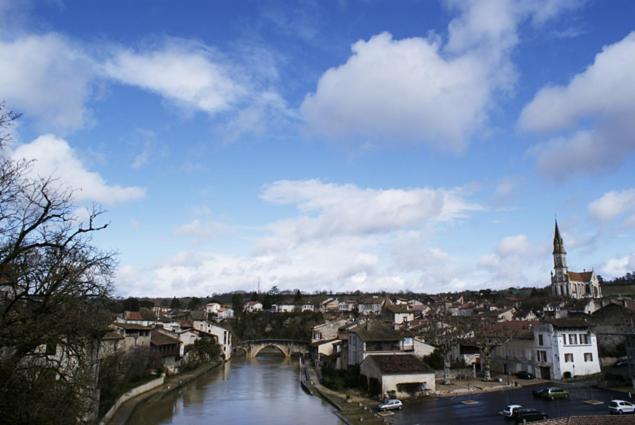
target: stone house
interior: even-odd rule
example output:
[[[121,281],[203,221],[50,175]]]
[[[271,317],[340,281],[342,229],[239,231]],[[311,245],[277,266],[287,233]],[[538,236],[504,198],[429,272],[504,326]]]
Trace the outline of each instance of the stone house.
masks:
[[[435,391],[435,373],[430,367],[412,354],[404,355],[368,355],[360,365],[360,374],[366,378],[370,396],[376,396],[404,398],[410,398],[428,394]]]
[[[347,344],[348,356],[348,366],[359,365],[369,355],[407,354],[404,349],[403,344],[403,338],[395,331],[393,327],[378,321],[372,321],[355,327],[350,330],[348,334]]]

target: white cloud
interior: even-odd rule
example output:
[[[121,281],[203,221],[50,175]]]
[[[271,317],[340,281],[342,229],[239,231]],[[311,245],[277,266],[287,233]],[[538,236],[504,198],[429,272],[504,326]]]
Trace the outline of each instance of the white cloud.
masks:
[[[386,232],[409,227],[432,221],[447,221],[465,217],[470,213],[482,209],[477,205],[466,201],[460,189],[449,190],[425,188],[403,189],[368,189],[349,184],[343,185],[324,183],[318,180],[291,181],[283,180],[266,186],[260,198],[270,203],[285,205],[295,205],[302,214],[300,218],[282,221],[272,225],[276,232],[293,234],[301,239],[307,239],[342,234],[368,234]]]
[[[544,271],[545,260],[549,259],[547,246],[532,244],[524,233],[505,237],[500,241],[495,251],[484,255],[480,259],[477,266],[488,272],[482,274],[481,281],[484,286],[497,287],[507,287],[511,285],[536,286],[543,286],[548,283],[549,277]]]
[[[103,66],[103,70],[106,75],[122,83],[139,87],[154,92],[183,106],[213,114],[230,109],[248,90],[233,77],[232,69],[214,51],[204,44],[183,40],[171,40],[159,49],[144,51],[135,51],[128,49],[118,49]]]
[[[69,40],[57,34],[23,36],[11,41],[0,41],[0,92],[2,97],[12,108],[36,119],[41,127],[59,130],[72,130],[82,127],[89,120],[90,114],[84,106],[91,94],[91,86],[94,72],[92,60]]]
[[[92,201],[108,205],[128,201],[140,199],[145,196],[145,189],[133,186],[108,185],[103,177],[96,172],[88,170],[66,141],[48,133],[39,137],[29,143],[17,146],[11,154],[12,159],[17,160],[25,159],[31,161],[30,173],[35,177],[46,178],[53,177],[63,186],[74,190],[74,198],[79,201]]]
[[[611,191],[606,193],[599,198],[591,202],[588,209],[591,216],[595,219],[603,222],[607,222],[613,220],[626,212],[631,212],[635,211],[635,189],[627,189],[620,191]]]
[[[426,38],[416,37],[397,40],[385,32],[352,44],[352,54],[344,64],[327,70],[321,77],[314,93],[307,94],[301,106],[301,111],[310,131],[336,140],[351,139],[362,145],[370,142],[385,143],[409,142],[426,144],[452,151],[462,151],[473,133],[484,125],[497,92],[512,90],[517,75],[510,59],[511,50],[518,42],[517,28],[521,22],[528,19],[543,23],[566,9],[563,1],[517,2],[506,0],[483,1],[448,1],[450,8],[459,12],[458,17],[449,22],[447,43],[443,44],[439,36],[432,34]]]
[[[320,79],[315,93],[307,95],[301,107],[302,113],[312,131],[334,138],[351,136],[358,137],[360,141],[385,139],[391,142],[402,140],[413,142],[427,143],[455,151],[460,151],[465,147],[467,137],[483,122],[485,109],[489,101],[491,85],[487,80],[486,70],[477,57],[463,56],[449,60],[442,58],[438,41],[420,38],[394,40],[390,34],[382,33],[371,38],[367,41],[359,41],[352,45],[353,54],[344,65],[327,70]]]
[[[457,271],[448,255],[440,248],[427,246],[423,235],[431,233],[438,224],[462,219],[480,208],[466,200],[460,190],[419,188],[407,189],[367,189],[352,185],[329,184],[314,180],[300,181],[279,181],[265,187],[260,198],[270,204],[295,206],[298,212],[295,216],[264,226],[264,234],[254,241],[252,254],[234,256],[201,250],[185,251],[146,270],[137,270],[144,283],[128,277],[131,270],[127,268],[119,284],[121,292],[139,294],[151,287],[153,293],[169,295],[186,285],[192,293],[204,295],[212,292],[254,287],[259,278],[265,288],[274,284],[282,288],[349,290],[394,289],[416,289],[439,290],[439,285],[451,282]],[[196,219],[177,229],[178,233],[191,235],[215,231],[216,224],[210,220]]]
[[[632,136],[635,132],[635,104],[632,100],[635,96],[635,32],[617,42],[604,48],[596,56],[594,62],[583,72],[574,76],[566,86],[548,86],[540,90],[529,104],[523,109],[519,121],[520,128],[528,131],[550,133],[559,133],[563,134],[533,148],[532,152],[536,154],[539,168],[548,175],[558,178],[563,178],[576,173],[587,173],[610,168],[618,164],[635,149],[635,140]]]
[[[620,277],[626,274],[635,270],[635,253],[633,255],[609,259],[605,264],[602,269],[605,277],[613,278]]]

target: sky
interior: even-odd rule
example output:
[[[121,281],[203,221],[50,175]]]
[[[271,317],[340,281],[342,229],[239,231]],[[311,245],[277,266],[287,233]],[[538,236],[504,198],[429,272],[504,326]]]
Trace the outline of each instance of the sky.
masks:
[[[235,290],[299,289],[303,291],[408,291],[429,293],[549,285],[554,220],[557,216],[572,271],[593,270],[608,279],[635,269],[635,2],[628,0],[444,0],[160,1],[0,0],[0,99],[22,115],[4,155],[33,161],[32,176],[54,176],[59,184],[73,188],[78,221],[94,203],[107,211],[102,220],[111,224],[93,238],[97,247],[118,252],[114,289],[117,296],[203,296]]]

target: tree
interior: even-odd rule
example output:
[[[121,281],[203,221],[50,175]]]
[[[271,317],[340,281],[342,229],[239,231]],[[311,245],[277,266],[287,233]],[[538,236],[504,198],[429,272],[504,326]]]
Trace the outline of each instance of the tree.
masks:
[[[171,299],[170,308],[173,309],[180,309],[181,305],[180,300],[175,297],[173,297],[172,301]]]
[[[435,347],[437,352],[443,359],[443,384],[449,384],[449,371],[451,363],[451,352],[453,347],[466,337],[465,323],[457,318],[448,313],[445,308],[442,308],[432,315],[428,322],[428,326],[423,329],[422,332],[425,342]]]
[[[140,303],[138,299],[133,297],[128,297],[130,298],[126,298],[123,302],[123,306],[124,310],[131,311],[139,311],[140,307]]]
[[[199,308],[203,303],[201,299],[197,297],[192,297],[189,302],[188,305],[188,309],[193,310],[195,310]]]
[[[294,300],[297,304],[298,303],[302,300],[302,294],[300,290],[298,289],[297,289],[294,296]]]
[[[234,311],[237,316],[242,310],[243,299],[241,295],[238,293],[234,293],[231,298],[232,308]]]
[[[93,206],[85,221],[77,219],[71,191],[59,187],[59,182],[52,179],[36,179],[29,176],[30,162],[12,160],[0,153],[0,418],[10,424],[75,424],[86,420],[94,411],[98,365],[97,354],[100,340],[111,317],[102,307],[109,296],[114,263],[112,254],[101,252],[92,243],[90,235],[108,226],[97,224],[102,212]],[[9,137],[6,130],[18,116],[0,104],[0,130],[0,143],[6,143]]]

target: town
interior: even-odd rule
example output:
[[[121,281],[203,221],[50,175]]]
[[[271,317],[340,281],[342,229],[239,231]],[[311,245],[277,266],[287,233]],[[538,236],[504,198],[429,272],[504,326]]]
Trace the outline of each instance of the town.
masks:
[[[390,423],[392,412],[380,413],[373,408],[379,400],[399,400],[405,402],[405,409],[417,409],[417,404],[408,401],[433,397],[463,397],[470,402],[476,393],[518,391],[518,387],[542,385],[579,393],[589,388],[624,391],[622,398],[629,401],[635,388],[635,283],[629,274],[627,284],[604,282],[592,271],[568,271],[565,244],[556,222],[553,241],[553,268],[550,285],[544,288],[511,288],[499,291],[486,290],[451,294],[304,294],[299,291],[236,292],[216,295],[209,298],[137,299],[122,299],[107,333],[101,339],[99,356],[103,365],[143,359],[147,369],[161,370],[161,378],[152,382],[158,387],[167,379],[186,374],[202,364],[213,365],[233,359],[253,359],[272,350],[285,357],[302,359],[303,369],[301,383],[307,390],[337,406],[351,422],[362,419],[367,423]],[[572,399],[568,402],[591,408],[583,412],[598,415],[597,424],[607,412],[607,400]],[[115,415],[116,409],[102,403],[101,411],[107,421]],[[352,399],[365,406],[357,411],[348,408]],[[102,397],[117,386],[101,388]],[[102,375],[108,375],[108,367],[102,366]],[[113,403],[115,394],[105,400]],[[558,408],[566,415],[565,405]]]

